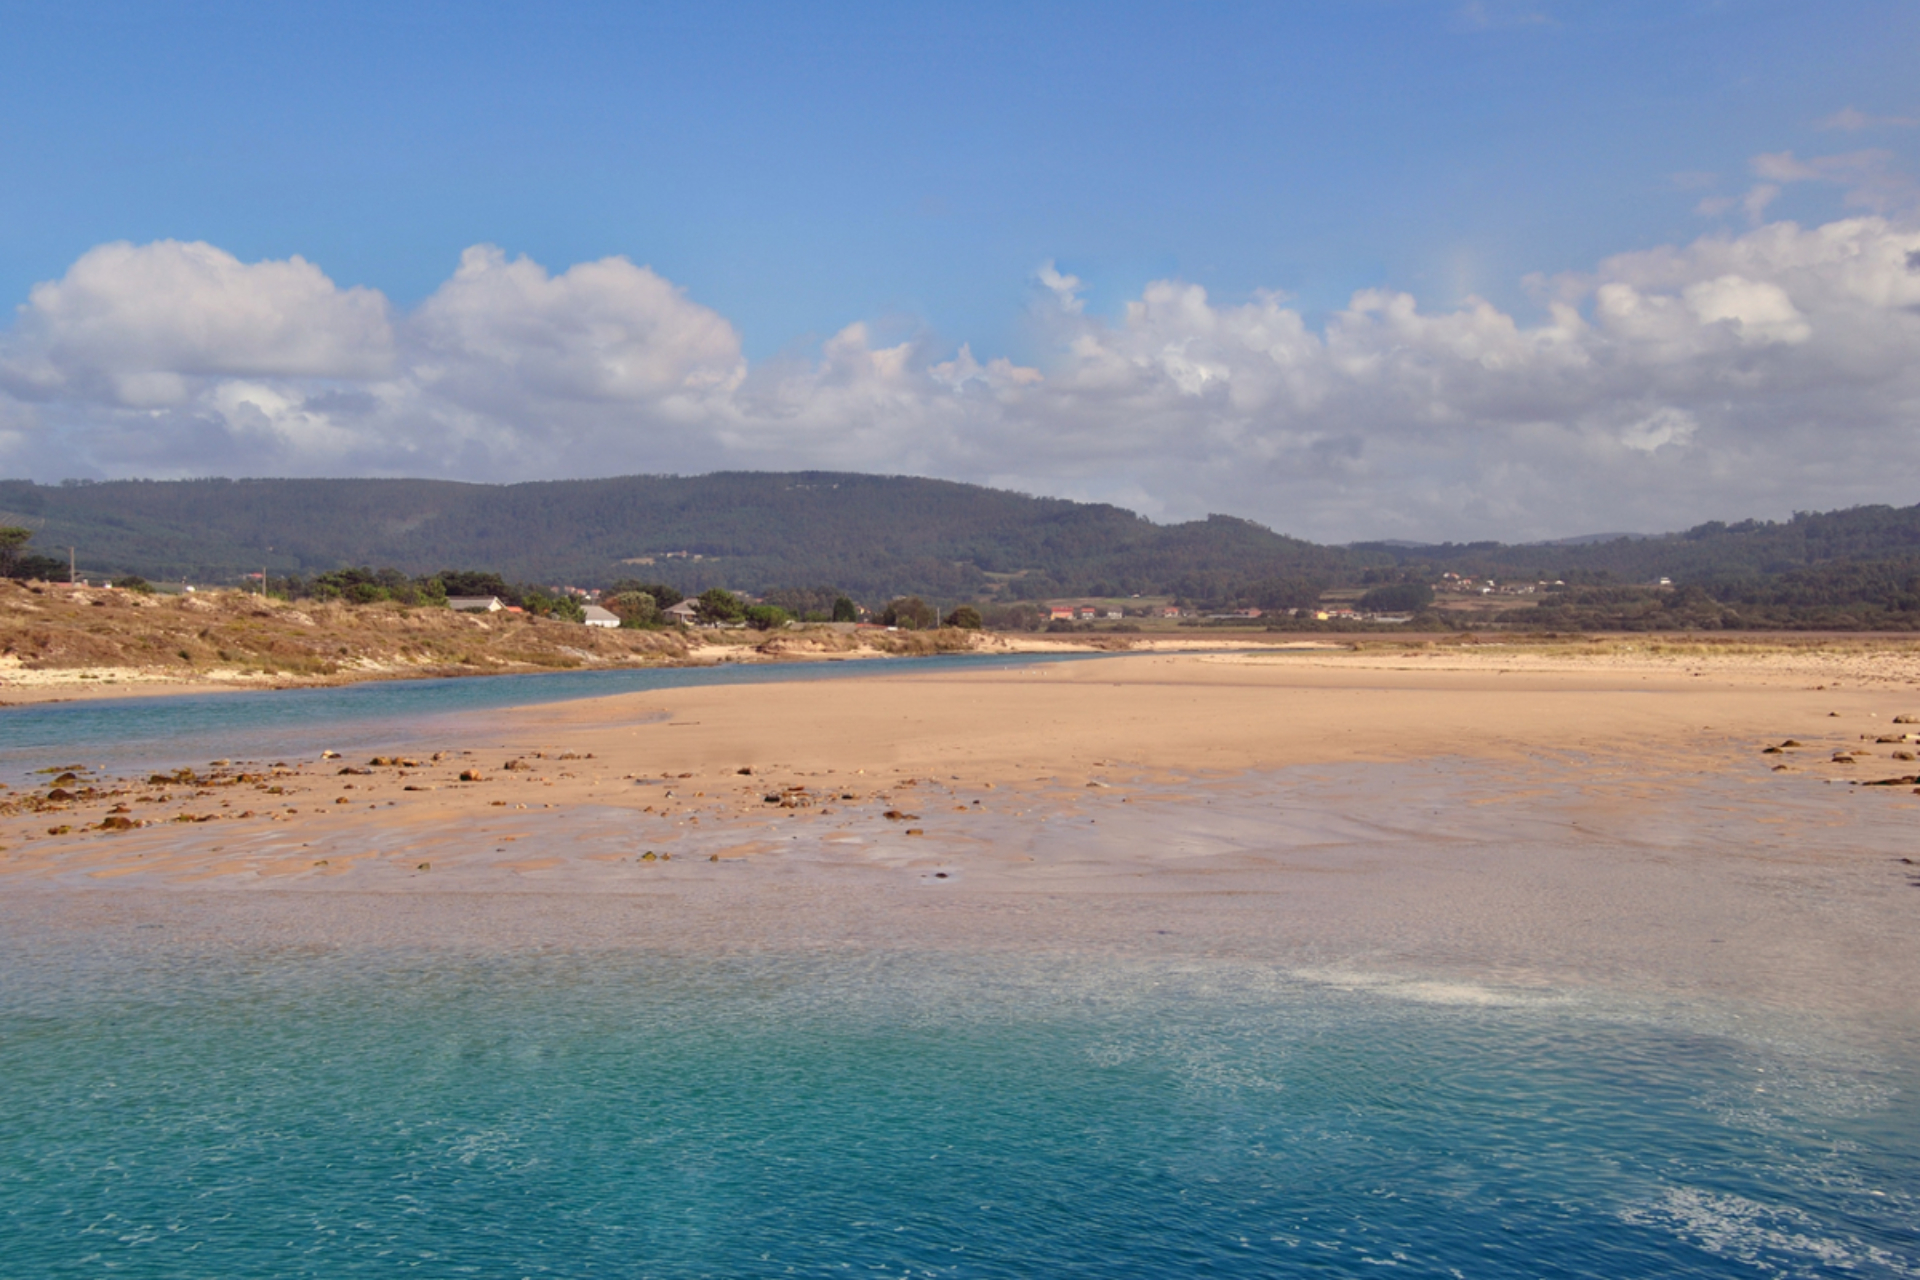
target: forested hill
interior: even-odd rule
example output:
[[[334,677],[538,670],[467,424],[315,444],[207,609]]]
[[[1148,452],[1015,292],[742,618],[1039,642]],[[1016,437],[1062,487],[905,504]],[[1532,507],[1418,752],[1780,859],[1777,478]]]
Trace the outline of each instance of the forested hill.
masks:
[[[1319,587],[1431,579],[1446,570],[1495,579],[1564,579],[1570,583],[1644,583],[1664,576],[1732,600],[1776,579],[1856,595],[1846,566],[1879,565],[1869,577],[1904,583],[1920,572],[1920,508],[1866,507],[1770,522],[1710,523],[1680,533],[1569,544],[1315,545],[1230,516],[1161,526],[1123,509],[918,478],[808,472],[654,476],[494,485],[424,480],[207,480],[37,484],[0,480],[0,523],[33,529],[32,550],[61,560],[75,546],[82,572],[221,583],[264,568],[276,578],[362,565],[426,574],[449,568],[486,569],[520,582],[598,586],[623,578],[663,581],[689,593],[717,585],[756,593],[774,587],[831,586],[871,602],[910,592],[945,599],[1173,594],[1195,601],[1280,606],[1310,601]]]
[[[391,566],[414,574],[474,566],[528,582],[600,585],[623,576],[662,580],[689,591],[717,585],[751,592],[782,585],[829,584],[869,599],[909,592],[952,598],[984,594],[999,580],[1006,595],[1035,598],[1071,591],[1214,593],[1273,577],[1330,579],[1343,575],[1353,557],[1229,517],[1161,526],[1117,507],[1043,498],[945,481],[839,473],[722,473],[696,477],[630,477],[493,486],[429,480],[251,480],[135,481],[47,485],[0,481],[0,524],[25,524],[42,554],[76,546],[82,570],[204,581],[233,580],[243,573],[308,574],[349,565]]]
[[[1867,506],[1825,513],[1797,513],[1787,521],[1708,522],[1681,532],[1651,537],[1625,536],[1567,544],[1355,544],[1350,550],[1372,563],[1383,557],[1409,569],[1432,567],[1483,577],[1643,581],[1663,576],[1694,585],[1715,586],[1831,565],[1920,558],[1920,507]]]

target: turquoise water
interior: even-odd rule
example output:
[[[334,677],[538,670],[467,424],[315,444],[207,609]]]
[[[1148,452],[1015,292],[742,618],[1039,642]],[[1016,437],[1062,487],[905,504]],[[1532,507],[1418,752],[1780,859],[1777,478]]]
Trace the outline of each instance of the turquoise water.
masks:
[[[1022,666],[1087,659],[1085,655],[954,655],[923,658],[834,662],[561,672],[503,676],[380,681],[330,687],[46,703],[0,709],[0,775],[12,775],[55,764],[82,763],[108,769],[172,767],[222,757],[303,756],[325,749],[356,750],[436,731],[450,717],[478,711],[700,685],[769,683]]]
[[[1257,963],[1045,960],[927,954],[674,957],[633,953],[524,955],[133,946],[111,953],[14,938],[0,979],[0,1270],[15,1276],[233,1277],[442,1276],[1378,1276],[1898,1276],[1920,1271],[1920,1122],[1910,1073],[1869,1052],[1811,1054],[1789,1043],[1544,999],[1428,1004],[1315,983]]]

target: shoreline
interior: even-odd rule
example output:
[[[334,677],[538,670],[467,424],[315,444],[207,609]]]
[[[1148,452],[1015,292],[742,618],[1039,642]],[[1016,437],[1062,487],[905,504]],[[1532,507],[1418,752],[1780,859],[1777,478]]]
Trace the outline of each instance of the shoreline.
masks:
[[[1852,656],[1891,655],[1899,673],[1893,677],[1852,662],[1843,673],[1858,679],[1905,680],[1920,686],[1920,638],[1910,633],[1662,633],[1632,632],[1567,635],[1427,633],[1329,638],[1286,632],[1255,632],[1178,636],[1098,633],[1072,638],[1036,633],[888,633],[897,647],[813,648],[803,632],[779,634],[759,645],[702,643],[675,656],[567,667],[525,663],[510,668],[436,667],[380,667],[301,678],[218,671],[188,675],[157,668],[95,667],[25,668],[16,657],[0,658],[0,718],[7,707],[128,698],[346,687],[396,681],[555,674],[571,670],[673,670],[734,665],[772,666],[841,661],[884,663],[893,659],[932,656],[1047,654],[1346,655],[1372,663],[1419,659],[1425,669],[1506,664],[1524,668],[1569,661],[1669,667],[1729,656],[1770,655],[1784,671],[1800,665],[1817,674]],[[909,648],[915,635],[931,641],[923,648]]]
[[[338,920],[333,902],[381,900],[396,921],[431,899],[456,935],[483,917],[499,935],[552,946],[630,926],[650,945],[881,945],[888,937],[954,946],[1162,947],[1169,955],[1271,953],[1301,962],[1530,984],[1617,983],[1674,997],[1819,1004],[1897,1020],[1910,1016],[1920,963],[1905,942],[1920,895],[1920,868],[1903,861],[1920,803],[1915,786],[1859,786],[1920,768],[1897,757],[1920,746],[1893,717],[1920,713],[1920,658],[1890,667],[1852,654],[1533,654],[1292,651],[1116,655],[1108,661],[661,689],[485,713],[427,740],[402,733],[375,758],[229,761],[172,777],[70,779],[67,802],[13,790],[0,807],[0,879],[16,898],[133,915],[212,892],[234,910]]]

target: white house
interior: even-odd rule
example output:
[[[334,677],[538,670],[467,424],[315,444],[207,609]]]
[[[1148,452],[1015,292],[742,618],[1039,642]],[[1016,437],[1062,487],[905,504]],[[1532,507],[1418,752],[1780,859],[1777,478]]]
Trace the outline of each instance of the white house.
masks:
[[[697,621],[698,602],[688,598],[663,611],[664,616],[678,623],[691,625]]]
[[[485,612],[490,613],[500,611],[506,606],[495,596],[486,597],[449,597],[447,603],[449,608],[458,612]]]
[[[621,618],[611,611],[599,605],[589,604],[583,607],[584,623],[590,627],[617,628],[621,625]]]

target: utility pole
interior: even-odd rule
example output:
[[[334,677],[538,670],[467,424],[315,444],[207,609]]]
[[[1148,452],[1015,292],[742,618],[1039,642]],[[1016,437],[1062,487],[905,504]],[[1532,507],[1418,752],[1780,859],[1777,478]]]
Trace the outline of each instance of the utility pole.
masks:
[[[70,562],[69,585],[77,585],[77,556],[76,549],[70,545]]]

